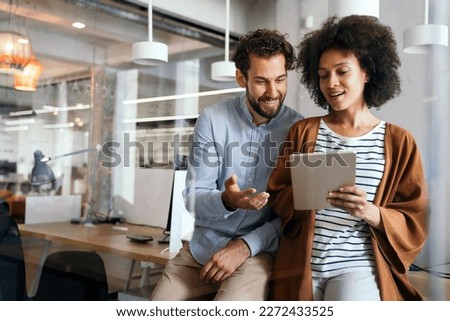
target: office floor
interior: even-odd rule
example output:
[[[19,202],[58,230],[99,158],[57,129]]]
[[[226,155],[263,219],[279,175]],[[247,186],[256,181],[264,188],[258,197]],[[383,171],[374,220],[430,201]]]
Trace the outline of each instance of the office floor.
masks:
[[[408,274],[411,281],[419,290],[426,300],[445,300],[450,301],[450,279],[447,279],[435,276],[423,271],[409,271]],[[113,298],[115,293],[122,291],[127,281],[131,266],[132,260],[122,257],[104,253],[100,253],[104,261],[108,276],[109,290]],[[27,263],[26,268],[27,285],[30,286],[35,272],[36,267],[42,253],[44,242],[36,239],[24,238],[23,243],[25,259]],[[138,261],[133,270],[130,288],[136,288],[140,286],[140,277],[144,271]],[[147,285],[153,285],[158,281],[159,273],[149,277]],[[51,247],[50,252],[61,250],[71,249],[71,248],[55,244]],[[439,272],[450,273],[450,263],[439,268]]]

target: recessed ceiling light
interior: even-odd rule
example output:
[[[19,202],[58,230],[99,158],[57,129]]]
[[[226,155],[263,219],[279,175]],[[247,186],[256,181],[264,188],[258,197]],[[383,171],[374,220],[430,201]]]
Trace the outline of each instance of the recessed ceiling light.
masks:
[[[72,24],[72,25],[74,28],[81,29],[85,28],[86,26],[84,23],[80,22],[75,22],[73,23]]]

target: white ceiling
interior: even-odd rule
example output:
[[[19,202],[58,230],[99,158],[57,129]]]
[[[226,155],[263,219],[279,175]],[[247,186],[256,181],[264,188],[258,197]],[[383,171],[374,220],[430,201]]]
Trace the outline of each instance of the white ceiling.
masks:
[[[40,77],[38,85],[45,86],[65,80],[89,78],[93,65],[108,66],[120,69],[141,68],[132,62],[132,43],[149,39],[148,18],[146,1],[108,0],[12,0],[0,0],[0,30],[7,30],[13,28],[29,37],[34,53],[45,69]],[[166,43],[169,48],[169,61],[186,60],[190,57],[203,58],[223,55],[224,33],[225,20],[222,10],[214,10],[210,7],[225,4],[223,0],[175,0],[169,2],[176,10],[172,14],[167,6],[168,2],[155,0],[153,4],[153,16],[152,32],[153,40]],[[7,116],[11,110],[29,110],[34,98],[30,93],[12,90],[13,80],[11,75],[0,74],[0,118]],[[203,7],[205,11],[193,10],[191,14],[181,7],[189,2]],[[209,24],[206,28],[197,20],[206,16],[216,22],[216,26]],[[70,25],[75,21],[80,21],[86,24],[86,28],[79,30]],[[231,48],[238,36],[237,32],[231,32]],[[219,11],[220,19],[212,14],[204,15],[208,11],[215,12]],[[180,10],[186,11],[183,17]],[[241,9],[242,3],[235,10]],[[239,12],[236,17],[245,13]]]
[[[127,67],[131,63],[131,47],[133,42],[148,40],[147,9],[127,1],[100,0],[96,1],[77,0],[73,1],[55,0],[43,0],[21,1],[15,0],[11,8],[7,0],[0,2],[0,26],[4,29],[10,28],[9,17],[13,12],[13,27],[29,35],[34,53],[44,65],[44,71],[41,77],[41,81],[87,72],[92,64]],[[195,37],[196,30],[188,26],[175,23],[164,17],[154,17],[153,40],[168,43],[170,58],[175,59],[178,54],[192,52],[204,51],[209,55],[217,55],[222,49],[199,40],[193,39],[189,32]],[[158,29],[158,24],[167,26],[177,31],[185,32],[186,36],[179,35]],[[88,26],[84,29],[78,30],[70,26],[75,21],[82,21]],[[220,43],[222,35],[212,35],[211,39],[215,39]],[[157,8],[152,12],[157,15]]]

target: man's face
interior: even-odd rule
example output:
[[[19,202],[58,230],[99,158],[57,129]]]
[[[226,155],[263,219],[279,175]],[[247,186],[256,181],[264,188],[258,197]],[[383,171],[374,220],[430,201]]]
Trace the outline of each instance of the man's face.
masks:
[[[250,67],[247,74],[247,79],[238,69],[237,80],[240,86],[246,88],[246,93],[249,109],[254,118],[254,123],[258,124],[266,122],[277,115],[286,96],[287,88],[287,72],[285,68],[285,59],[284,55],[280,54],[268,58],[250,55]]]

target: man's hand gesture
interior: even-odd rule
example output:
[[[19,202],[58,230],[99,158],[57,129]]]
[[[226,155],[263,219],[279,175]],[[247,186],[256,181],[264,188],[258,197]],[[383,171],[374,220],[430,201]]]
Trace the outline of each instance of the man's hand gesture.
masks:
[[[269,194],[265,192],[261,192],[257,193],[256,189],[251,188],[241,191],[237,183],[238,179],[236,175],[234,174],[225,181],[225,190],[222,194],[222,200],[225,206],[228,210],[233,211],[239,208],[243,209],[252,210],[258,210],[266,205],[269,197]]]

